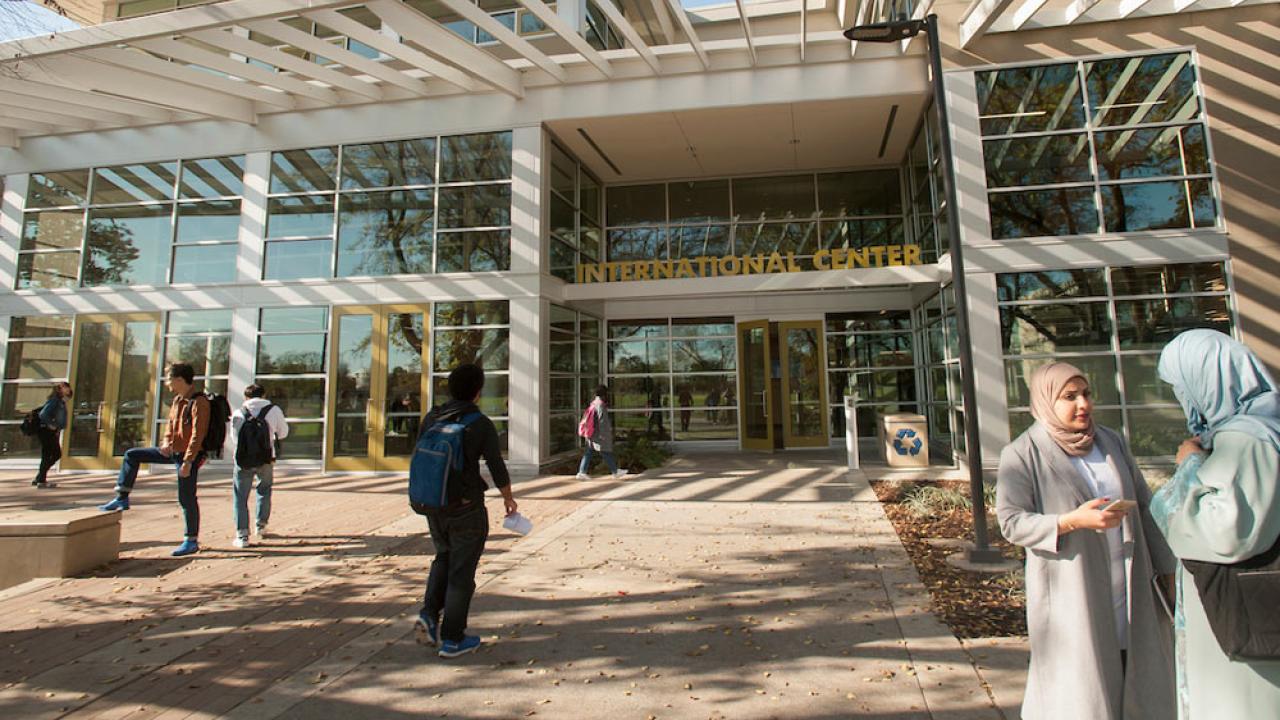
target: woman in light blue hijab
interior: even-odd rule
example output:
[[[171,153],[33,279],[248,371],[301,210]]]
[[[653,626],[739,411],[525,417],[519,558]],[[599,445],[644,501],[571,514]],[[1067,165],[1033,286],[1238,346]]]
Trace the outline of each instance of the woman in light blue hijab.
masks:
[[[1176,474],[1153,498],[1150,512],[1177,558],[1225,564],[1238,562],[1267,551],[1280,537],[1280,392],[1265,367],[1246,346],[1215,330],[1190,330],[1178,336],[1163,349],[1158,364],[1159,378],[1170,384],[1186,416],[1191,437],[1178,446]],[[1178,700],[1180,719],[1280,718],[1280,662],[1231,662],[1214,637],[1193,578],[1183,565],[1177,574],[1175,632]]]

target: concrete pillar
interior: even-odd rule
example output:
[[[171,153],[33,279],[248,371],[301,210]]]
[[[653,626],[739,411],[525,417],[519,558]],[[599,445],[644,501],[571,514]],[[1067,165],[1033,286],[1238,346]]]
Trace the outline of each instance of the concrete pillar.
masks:
[[[991,468],[998,465],[1000,451],[1009,441],[1006,386],[997,295],[996,277],[994,273],[969,273],[967,277],[968,298],[970,314],[970,332],[975,378],[976,402],[984,467]]]
[[[245,164],[239,233],[239,250],[237,260],[237,281],[243,283],[258,283],[261,279],[264,266],[265,240],[268,207],[267,196],[269,190],[271,152],[258,152],[245,155]]]
[[[3,196],[0,196],[0,289],[7,291],[14,289],[17,271],[18,251],[23,223],[23,212],[29,179],[28,174],[16,174],[3,177]]]
[[[547,383],[545,358],[548,352],[544,327],[549,304],[536,296],[510,299],[509,422],[508,458],[514,472],[532,475],[546,454],[545,444],[548,420],[544,408]],[[543,245],[542,201],[545,185],[543,174],[544,138],[540,125],[513,128],[512,226],[511,235],[511,272],[540,274],[546,255]]]

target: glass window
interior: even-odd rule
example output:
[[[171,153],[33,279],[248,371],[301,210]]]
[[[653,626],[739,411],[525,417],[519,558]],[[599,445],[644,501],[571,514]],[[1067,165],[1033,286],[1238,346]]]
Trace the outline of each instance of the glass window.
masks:
[[[191,243],[207,241],[237,241],[240,222],[240,200],[229,200],[194,203],[182,203],[178,205],[175,243]]]
[[[268,243],[266,247],[264,269],[264,279],[273,280],[290,280],[312,278],[332,277],[333,269],[333,242],[329,239],[317,240],[280,241]]]
[[[475,231],[439,233],[436,237],[436,272],[462,272],[505,271],[510,269],[510,231],[505,230],[497,231]]]
[[[1110,275],[1114,292],[1118,295],[1141,295],[1204,292],[1220,293],[1227,291],[1225,268],[1222,263],[1197,263],[1161,266],[1119,267],[1111,269]]]
[[[1105,270],[1101,268],[1072,270],[1050,270],[1022,273],[1008,273],[998,275],[998,296],[1000,301],[1027,300],[1045,300],[1078,297],[1104,296],[1107,294],[1105,281]]]
[[[1104,186],[1102,196],[1107,231],[1116,232],[1180,228],[1211,227],[1216,224],[1216,211],[1210,181],[1205,180],[1115,184]]]
[[[337,268],[337,277],[365,275],[424,274],[432,271],[434,217],[431,190],[343,194],[340,201]]]
[[[334,190],[338,158],[337,147],[316,148],[272,153],[270,193],[295,193]]]
[[[510,323],[509,303],[505,301],[471,301],[469,302],[441,302],[435,304],[435,326],[440,327],[460,327],[494,325],[506,325]]]
[[[1079,128],[1084,126],[1084,112],[1076,63],[1047,65],[980,72],[976,74],[980,123],[983,136]]]
[[[1090,234],[1098,231],[1098,213],[1092,187],[991,193],[989,199],[993,239],[1004,239],[1056,235]]]
[[[728,180],[709,180],[677,182],[668,184],[668,191],[671,223],[701,223],[724,222],[730,220],[730,188]]]
[[[899,171],[895,169],[818,174],[817,178],[818,202],[823,217],[832,217],[891,215],[902,215],[902,206]]]
[[[1094,136],[1098,151],[1100,176],[1104,179],[1126,179],[1210,173],[1203,125],[1197,125],[1099,132]]]
[[[1029,353],[1041,353],[1107,351],[1111,349],[1111,325],[1106,302],[1075,302],[1068,304],[1022,305],[1001,308],[1001,328],[1005,352],[1010,354]]]
[[[181,180],[179,188],[179,197],[184,198],[226,197],[239,196],[243,193],[244,156],[223,157],[195,160],[184,160],[181,164]]]
[[[237,245],[228,244],[179,246],[174,249],[172,283],[203,283],[232,282],[236,280]]]
[[[344,146],[342,152],[342,189],[350,189],[428,185],[434,183],[435,156],[436,142],[434,137],[422,139]]]
[[[89,169],[59,172],[30,174],[25,208],[29,210],[38,208],[76,206],[84,205],[88,201]]]
[[[16,285],[18,289],[35,288],[52,288],[71,287],[76,283],[80,264],[80,252],[60,252],[58,253],[43,253],[21,254],[19,258]]]
[[[177,168],[177,162],[163,162],[100,168],[94,171],[92,198],[92,204],[112,204],[166,200],[174,197]]]
[[[41,212],[25,213],[20,249],[24,251],[33,250],[69,249],[79,250],[84,234],[84,210],[49,210]]]
[[[94,210],[89,215],[83,282],[86,286],[97,285],[157,285],[167,282],[169,266],[169,246],[172,234],[172,205],[144,205]]]
[[[334,230],[334,196],[330,194],[274,198],[268,201],[267,238],[273,238],[330,236]]]
[[[610,226],[618,226],[651,223],[662,223],[666,221],[666,193],[664,184],[611,187],[606,189],[607,221]]]
[[[1097,126],[1122,126],[1198,119],[1200,112],[1199,101],[1195,86],[1195,74],[1189,52],[1102,60],[1084,63],[1093,124]]]
[[[795,175],[797,176],[733,179],[733,191],[734,213],[739,220],[801,219],[813,217],[816,211],[815,177],[811,175]]]
[[[484,185],[445,187],[439,189],[439,225],[443,228],[489,227],[510,225],[511,187],[508,183],[498,185]]]
[[[1091,157],[1088,146],[1089,140],[1085,132],[1043,136],[1004,138],[984,141],[984,156],[989,187],[1030,186],[1086,181],[1092,180]]]
[[[507,132],[444,137],[441,141],[440,182],[465,182],[509,179],[512,175],[512,134]]]

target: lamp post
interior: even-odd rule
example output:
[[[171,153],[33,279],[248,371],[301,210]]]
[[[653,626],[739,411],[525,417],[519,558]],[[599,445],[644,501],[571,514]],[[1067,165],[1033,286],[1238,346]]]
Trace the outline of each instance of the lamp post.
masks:
[[[962,404],[965,420],[966,455],[969,474],[974,530],[974,546],[967,551],[967,559],[974,564],[993,564],[1005,561],[999,551],[990,547],[987,529],[981,451],[975,397],[975,386],[970,338],[967,294],[962,245],[959,235],[959,215],[957,203],[956,179],[942,73],[942,62],[936,15],[930,14],[923,20],[898,20],[853,27],[844,31],[844,35],[852,41],[884,43],[899,42],[925,31],[927,39],[934,105],[938,115],[941,145],[939,149],[946,179],[948,236],[955,304],[962,392]]]

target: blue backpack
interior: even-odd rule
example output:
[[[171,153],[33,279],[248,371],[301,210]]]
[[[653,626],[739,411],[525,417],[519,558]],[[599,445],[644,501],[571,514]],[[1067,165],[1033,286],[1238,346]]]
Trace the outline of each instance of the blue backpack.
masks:
[[[463,437],[465,428],[483,415],[479,412],[472,412],[455,421],[440,421],[427,428],[420,436],[410,463],[408,488],[411,507],[416,513],[426,515],[439,510],[448,504],[448,481],[453,474],[462,470],[464,462]]]

